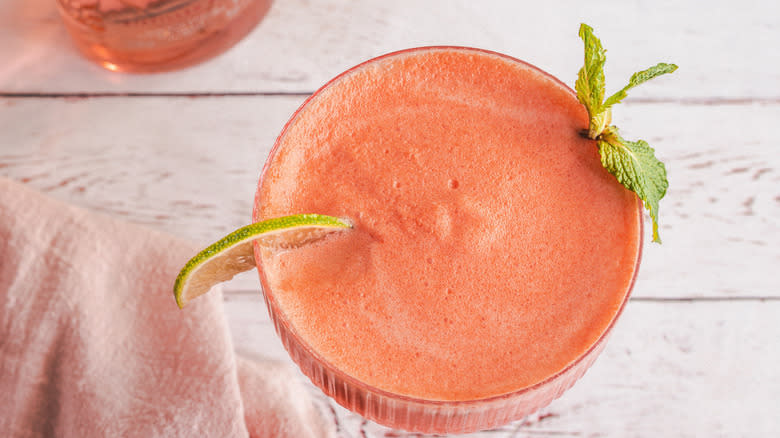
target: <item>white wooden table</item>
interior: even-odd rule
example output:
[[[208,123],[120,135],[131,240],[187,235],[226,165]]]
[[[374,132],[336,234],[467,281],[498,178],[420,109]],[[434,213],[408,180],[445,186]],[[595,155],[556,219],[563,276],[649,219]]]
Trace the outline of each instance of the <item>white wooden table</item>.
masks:
[[[664,60],[681,66],[676,74],[637,88],[614,116],[628,138],[646,138],[668,165],[670,189],[661,209],[663,245],[646,244],[641,272],[633,296],[602,357],[576,387],[534,417],[475,437],[592,436],[633,437],[780,437],[780,127],[780,4],[759,0],[670,1],[552,1],[546,2],[443,0],[419,1],[278,0],[262,24],[233,50],[205,64],[180,72],[143,76],[109,73],[81,59],[71,46],[51,0],[1,0],[0,5],[0,174],[72,203],[176,234],[204,244],[249,221],[255,185],[267,153],[283,124],[305,97],[334,75],[363,60],[400,48],[436,44],[468,45],[500,51],[531,62],[572,85],[582,59],[582,44],[576,33],[581,20],[592,25],[608,49],[607,88],[614,91],[636,70]],[[288,360],[267,319],[255,273],[243,276],[226,285],[225,306],[237,348]],[[344,437],[402,436],[334,407],[334,414]]]

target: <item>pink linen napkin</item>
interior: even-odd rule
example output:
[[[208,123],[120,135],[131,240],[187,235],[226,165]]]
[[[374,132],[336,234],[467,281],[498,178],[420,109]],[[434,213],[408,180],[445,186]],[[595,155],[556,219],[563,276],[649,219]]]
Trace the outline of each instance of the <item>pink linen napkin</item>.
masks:
[[[289,366],[267,361],[251,361],[235,356],[219,293],[210,293],[179,311],[172,296],[172,283],[180,267],[197,249],[173,237],[57,202],[19,184],[0,177],[0,437],[334,437],[335,433]]]

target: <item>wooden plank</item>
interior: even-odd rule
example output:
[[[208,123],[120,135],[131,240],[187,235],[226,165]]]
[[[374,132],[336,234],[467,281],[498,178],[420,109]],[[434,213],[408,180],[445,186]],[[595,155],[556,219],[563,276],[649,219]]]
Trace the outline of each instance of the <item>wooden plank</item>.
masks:
[[[0,172],[62,199],[193,239],[203,244],[251,220],[251,210],[255,187],[263,164],[277,135],[286,121],[304,98],[219,98],[87,99],[12,99],[0,104],[4,115],[0,120]]]
[[[770,130],[780,115],[780,105],[691,106],[653,105],[631,105],[615,111],[615,123],[622,127],[625,138],[645,138],[657,151],[659,156],[667,165],[670,187],[661,207],[661,229],[663,245],[646,243],[640,275],[635,290],[637,296],[675,297],[715,295],[724,297],[745,296],[747,291],[758,296],[779,296],[780,283],[768,270],[780,264],[780,156],[777,152],[778,140]]]
[[[472,434],[476,438],[563,436],[568,437],[771,437],[780,427],[777,407],[780,400],[780,375],[776,370],[780,340],[780,325],[776,324],[780,301],[752,301],[692,302],[630,302],[603,354],[580,382],[560,399],[524,421],[503,427],[496,431]],[[285,361],[294,367],[276,337],[259,294],[234,294],[226,297],[226,311],[237,348]],[[339,408],[334,408],[343,437],[387,436],[388,430]]]
[[[249,221],[257,178],[270,148],[289,115],[303,101],[302,97],[216,97],[198,98],[0,99],[0,175],[8,176],[64,200],[185,237],[204,245]],[[627,138],[644,137],[667,163],[671,187],[661,209],[662,246],[647,242],[635,297],[780,297],[780,284],[770,270],[780,264],[780,157],[777,151],[777,136],[768,129],[780,119],[780,105],[730,105],[630,104],[616,111],[615,118]],[[227,286],[236,290],[257,288],[255,277],[251,276]]]
[[[713,0],[704,7],[698,0],[637,2],[559,0],[550,2],[444,0],[416,1],[283,0],[275,2],[269,14],[257,29],[232,50],[210,62],[188,70],[152,76],[112,74],[86,62],[76,54],[59,19],[53,0],[6,0],[0,3],[0,58],[4,60],[0,76],[0,92],[34,93],[149,92],[310,92],[344,69],[380,54],[409,47],[440,44],[475,46],[502,52],[532,62],[571,85],[582,62],[582,45],[576,34],[581,20],[594,26],[609,51],[608,78],[610,89],[617,89],[635,71],[661,61],[674,61],[682,67],[674,78],[648,84],[631,93],[633,98],[750,99],[777,101],[780,97],[776,43],[780,40],[780,6],[777,2]]]

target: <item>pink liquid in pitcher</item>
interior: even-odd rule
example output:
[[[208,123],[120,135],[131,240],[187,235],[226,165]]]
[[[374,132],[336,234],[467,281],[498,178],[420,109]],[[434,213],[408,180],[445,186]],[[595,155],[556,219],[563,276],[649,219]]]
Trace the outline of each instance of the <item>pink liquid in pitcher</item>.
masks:
[[[260,21],[270,7],[271,0],[57,0],[66,26],[79,50],[87,57],[108,69],[117,71],[148,72],[171,70],[189,66],[219,54],[240,40]]]

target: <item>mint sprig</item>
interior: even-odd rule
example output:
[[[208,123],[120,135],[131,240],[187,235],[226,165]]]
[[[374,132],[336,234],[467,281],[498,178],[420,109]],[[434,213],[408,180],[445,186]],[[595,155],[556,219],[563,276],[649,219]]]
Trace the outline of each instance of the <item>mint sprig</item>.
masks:
[[[678,67],[673,64],[661,63],[632,75],[628,85],[604,100],[605,88],[604,65],[606,60],[604,48],[591,27],[583,23],[578,31],[585,47],[584,66],[580,69],[575,86],[578,100],[587,108],[589,119],[588,138],[596,140],[602,164],[619,182],[639,196],[649,213],[653,223],[653,242],[661,242],[658,230],[658,220],[659,202],[667,192],[668,184],[665,166],[654,156],[654,149],[643,140],[629,141],[621,137],[616,126],[610,125],[612,116],[612,106],[622,101],[627,95],[628,90],[638,85],[663,74],[674,72]]]

